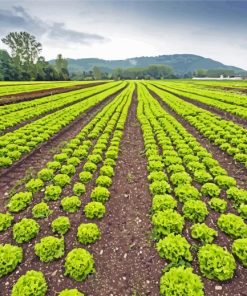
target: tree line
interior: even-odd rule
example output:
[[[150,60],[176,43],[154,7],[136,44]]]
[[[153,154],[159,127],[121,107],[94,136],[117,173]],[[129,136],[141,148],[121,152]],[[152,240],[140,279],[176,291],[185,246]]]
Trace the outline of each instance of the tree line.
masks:
[[[42,48],[41,43],[37,42],[36,37],[26,32],[11,32],[5,37],[1,39],[3,43],[9,47],[11,54],[10,54],[5,50],[0,50],[0,80],[12,81],[33,80],[41,81],[52,80],[69,80],[68,64],[67,60],[63,58],[61,54],[58,55],[55,61],[54,65],[49,64],[44,57],[40,55]]]

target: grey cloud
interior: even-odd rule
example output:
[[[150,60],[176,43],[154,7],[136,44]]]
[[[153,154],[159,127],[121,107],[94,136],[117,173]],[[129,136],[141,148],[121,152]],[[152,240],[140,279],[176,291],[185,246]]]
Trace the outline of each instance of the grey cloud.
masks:
[[[67,41],[77,43],[84,44],[88,45],[94,42],[102,42],[109,41],[109,39],[97,34],[93,34],[82,32],[76,31],[69,29],[66,28],[64,23],[55,23],[50,27],[49,32],[49,37],[52,38],[59,40],[64,40],[66,39]]]
[[[66,41],[71,43],[84,44],[89,45],[95,42],[102,42],[109,41],[109,39],[97,34],[92,34],[84,32],[77,31],[67,28],[64,23],[46,23],[40,19],[32,16],[21,6],[15,6],[10,10],[6,10],[0,9],[0,34],[4,35],[14,30],[17,31],[25,30],[37,36],[38,39],[44,36],[48,36],[51,40]]]

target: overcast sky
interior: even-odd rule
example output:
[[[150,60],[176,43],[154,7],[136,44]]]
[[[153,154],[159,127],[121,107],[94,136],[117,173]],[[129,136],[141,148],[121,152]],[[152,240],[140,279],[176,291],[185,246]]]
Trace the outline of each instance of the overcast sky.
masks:
[[[76,58],[96,57],[107,59],[121,59],[139,56],[147,56],[180,53],[189,53],[196,54],[211,58],[227,64],[247,69],[247,1],[210,1],[206,0],[182,1],[145,1],[141,0],[135,1],[122,1],[118,0],[106,1],[100,0],[96,1],[70,0],[65,1],[53,0],[7,0],[0,0],[0,38],[4,37],[8,32],[25,30],[35,35],[43,46],[43,55],[48,59],[54,58],[58,53],[62,53],[65,57]],[[4,47],[1,42],[0,47]]]

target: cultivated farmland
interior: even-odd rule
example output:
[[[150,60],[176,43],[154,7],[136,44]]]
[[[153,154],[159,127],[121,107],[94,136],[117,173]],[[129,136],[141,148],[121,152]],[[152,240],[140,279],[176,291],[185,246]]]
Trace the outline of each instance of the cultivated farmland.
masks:
[[[247,83],[181,80],[139,81],[28,83],[30,82],[0,84],[0,190],[1,194],[0,211],[0,296],[54,296],[148,296],[202,296],[237,296],[246,295],[247,287],[247,99]]]

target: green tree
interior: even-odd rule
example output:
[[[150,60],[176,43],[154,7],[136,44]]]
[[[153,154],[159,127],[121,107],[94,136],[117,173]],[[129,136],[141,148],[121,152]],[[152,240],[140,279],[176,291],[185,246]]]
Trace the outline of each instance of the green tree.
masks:
[[[102,78],[102,73],[99,67],[95,66],[94,65],[92,72],[93,70],[93,76],[95,80],[101,80]]]
[[[62,54],[58,54],[56,59],[55,62],[55,68],[58,74],[59,78],[59,80],[68,80],[69,78],[68,65],[68,61],[62,57]]]

